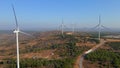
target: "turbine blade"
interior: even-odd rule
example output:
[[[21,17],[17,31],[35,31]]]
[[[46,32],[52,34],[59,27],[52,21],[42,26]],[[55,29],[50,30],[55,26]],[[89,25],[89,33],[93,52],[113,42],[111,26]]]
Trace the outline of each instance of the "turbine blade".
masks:
[[[107,30],[111,32],[113,31],[113,30],[109,28],[102,25],[100,26]]]
[[[100,26],[101,26],[101,15],[99,15],[99,21],[98,25],[97,25],[94,27],[90,29],[95,29]]]
[[[99,25],[101,25],[101,15],[99,15]]]
[[[58,31],[62,30],[61,25],[58,27]]]
[[[62,26],[65,28],[67,28],[67,26],[65,25]]]
[[[13,3],[12,6],[12,7],[15,19],[16,24],[16,28],[19,29],[17,18],[16,14]]]
[[[68,26],[64,25],[64,29],[69,30],[70,28]]]
[[[99,24],[94,27],[90,29],[95,29],[100,26],[99,25]]]
[[[34,37],[34,36],[25,32],[21,31],[19,32],[28,36]]]

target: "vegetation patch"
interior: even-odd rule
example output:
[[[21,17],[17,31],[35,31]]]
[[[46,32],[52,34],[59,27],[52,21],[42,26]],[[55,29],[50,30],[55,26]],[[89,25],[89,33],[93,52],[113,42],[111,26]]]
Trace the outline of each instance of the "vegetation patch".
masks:
[[[97,62],[99,62],[99,64],[104,66],[105,67],[113,66],[115,68],[120,68],[120,53],[117,53],[110,51],[100,49],[96,51],[89,54],[85,56],[85,60],[86,59],[92,62],[92,63]]]
[[[120,42],[111,42],[107,44],[113,49],[116,50],[120,50]]]

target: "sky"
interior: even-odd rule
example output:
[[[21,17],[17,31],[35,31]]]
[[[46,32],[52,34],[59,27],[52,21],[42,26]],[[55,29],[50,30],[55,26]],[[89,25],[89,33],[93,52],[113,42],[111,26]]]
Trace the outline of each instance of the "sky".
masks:
[[[37,30],[48,29],[55,28],[53,29],[58,29],[62,22],[63,19],[65,25],[69,28],[70,26],[71,28],[73,24],[75,24],[76,28],[91,28],[97,25],[98,23],[98,16],[101,15],[101,21],[102,25],[103,25],[110,28],[120,28],[120,0],[0,0],[0,30],[11,30],[15,29],[15,21],[11,4],[14,4],[15,9],[19,25],[20,29],[27,30]]]

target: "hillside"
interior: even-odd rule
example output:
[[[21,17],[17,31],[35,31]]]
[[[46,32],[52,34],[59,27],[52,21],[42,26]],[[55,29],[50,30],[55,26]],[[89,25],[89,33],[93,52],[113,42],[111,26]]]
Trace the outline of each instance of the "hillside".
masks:
[[[28,65],[27,67],[31,67],[33,65],[32,67],[42,67],[48,68],[49,66],[53,66],[50,68],[56,68],[55,65],[56,63],[58,66],[60,65],[60,68],[72,67],[71,65],[75,64],[74,63],[75,58],[79,55],[84,51],[88,49],[96,44],[97,43],[93,41],[89,41],[88,38],[85,37],[89,35],[88,34],[84,34],[84,35],[80,33],[76,33],[75,35],[70,35],[66,33],[65,32],[64,37],[59,33],[61,32],[55,31],[48,31],[46,32],[40,32],[32,33],[33,37],[31,37],[21,34],[19,35],[20,39],[19,47],[20,51],[20,60],[22,68],[26,68],[26,66],[22,66],[24,65]],[[16,63],[16,52],[15,35],[13,34],[0,34],[1,41],[0,46],[0,60],[1,66],[8,68],[10,67],[14,68]],[[28,61],[32,61],[31,60],[35,62],[35,63],[31,63],[31,65],[30,65],[27,64]],[[41,64],[35,65],[34,64],[37,62],[41,62]],[[38,61],[34,61],[38,59],[40,60]],[[58,64],[58,63],[62,63],[62,65]],[[66,64],[69,64],[67,67]],[[46,64],[44,63],[49,62]],[[54,65],[51,65],[52,64]]]

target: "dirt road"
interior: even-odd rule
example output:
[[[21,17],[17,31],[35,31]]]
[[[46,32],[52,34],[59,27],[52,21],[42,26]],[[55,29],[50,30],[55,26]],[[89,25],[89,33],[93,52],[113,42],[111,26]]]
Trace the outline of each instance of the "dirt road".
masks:
[[[87,51],[85,51],[82,55],[78,56],[76,61],[74,65],[74,68],[84,68],[82,63],[84,59],[84,56],[88,54],[89,53],[93,52],[94,51],[98,48],[104,44],[105,44],[106,41],[102,39],[101,39],[99,44],[98,44],[92,48]]]

